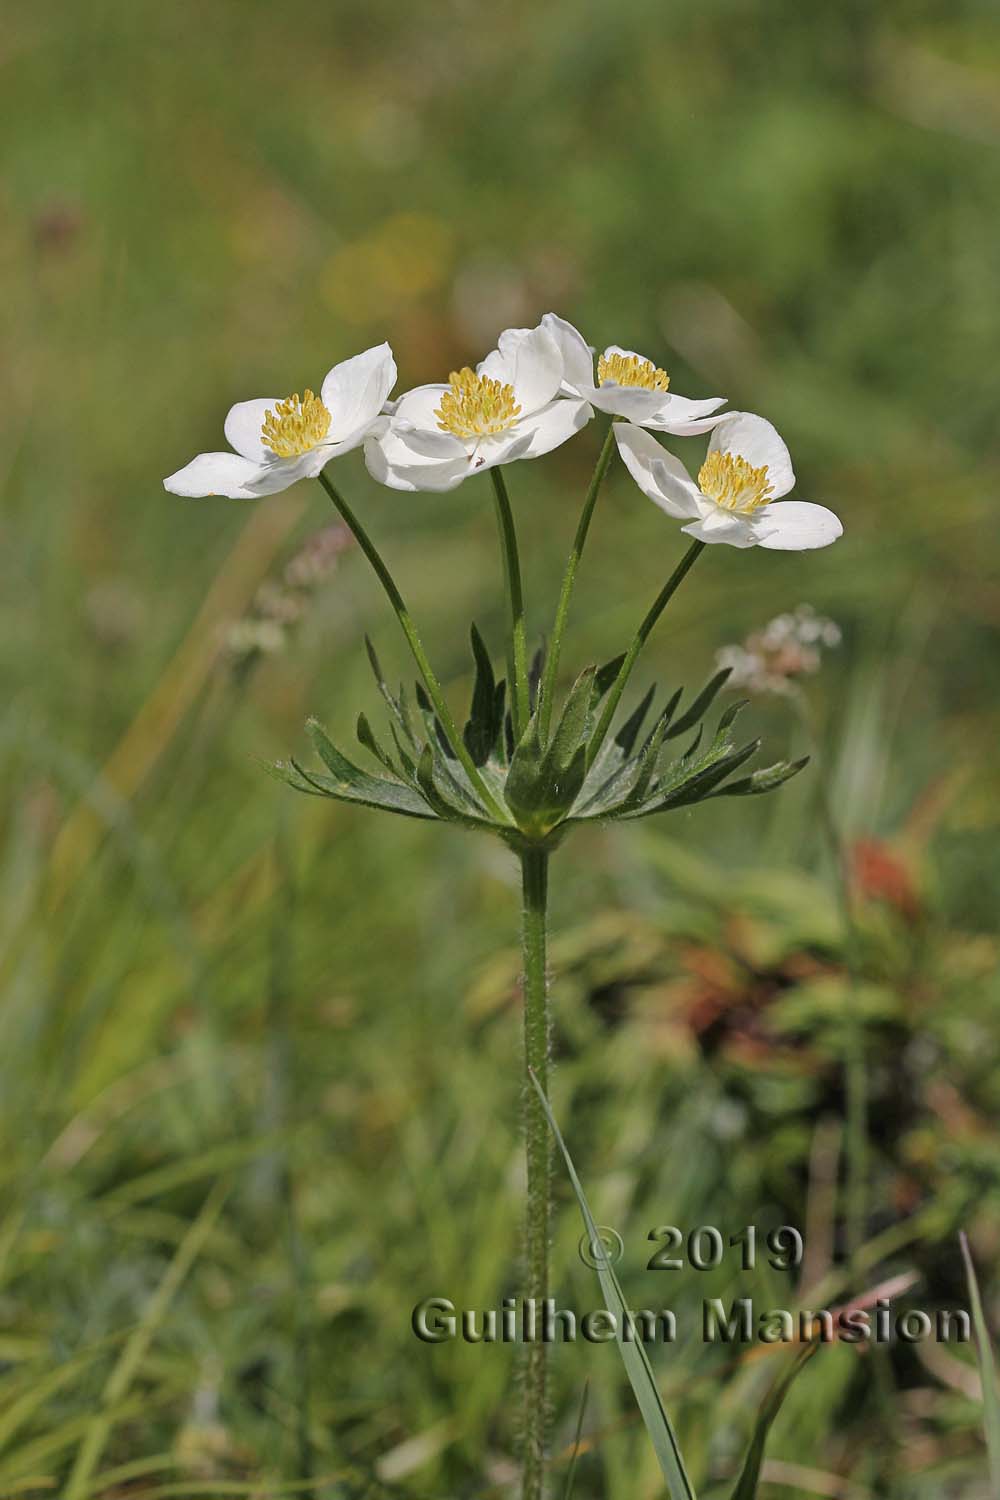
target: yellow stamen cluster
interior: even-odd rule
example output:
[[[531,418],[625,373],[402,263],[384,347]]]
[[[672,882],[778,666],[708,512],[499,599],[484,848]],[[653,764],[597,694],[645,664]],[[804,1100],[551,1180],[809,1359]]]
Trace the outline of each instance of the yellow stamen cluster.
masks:
[[[521,407],[515,403],[513,386],[474,372],[471,368],[466,367],[449,375],[449,390],[443,394],[440,405],[435,412],[439,428],[463,440],[504,432],[514,424],[521,412]]]
[[[667,392],[669,386],[669,377],[663,369],[655,367],[651,361],[635,355],[613,354],[600,356],[598,362],[598,384],[609,382],[622,386]]]
[[[753,467],[746,459],[728,452],[711,451],[699,471],[698,482],[701,491],[722,508],[738,514],[748,515],[767,504],[773,495],[768,479],[768,466]]]
[[[277,403],[274,411],[266,409],[261,430],[261,442],[280,458],[289,458],[299,456],[310,451],[323,441],[330,426],[331,415],[320,399],[308,388],[301,401],[297,393]]]

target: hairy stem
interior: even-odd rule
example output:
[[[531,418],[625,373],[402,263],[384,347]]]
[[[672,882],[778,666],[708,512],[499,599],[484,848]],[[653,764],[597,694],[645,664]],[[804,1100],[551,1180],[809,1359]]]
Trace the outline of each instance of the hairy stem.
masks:
[[[504,577],[511,631],[508,654],[509,697],[515,740],[519,739],[530,716],[526,636],[520,567],[515,525],[505,482],[500,467],[494,466],[490,471],[494,492],[496,514],[504,566]]]
[[[607,735],[623,693],[642,648],[672,596],[705,547],[705,543],[694,540],[656,598],[639,626],[607,698],[599,721],[588,747],[588,765],[593,763]]]
[[[380,581],[403,631],[435,711],[451,747],[484,804],[494,816],[507,823],[509,818],[487,786],[471,757],[443,696],[442,690],[401,594],[380,554],[350,507],[322,470],[318,477],[321,484],[355,538]]]
[[[547,738],[551,719],[552,703],[557,677],[560,654],[578,567],[582,555],[600,488],[609,466],[615,449],[614,426],[613,421],[608,428],[588,489],[564,575],[539,698],[539,729],[543,743]]]
[[[527,1180],[525,1252],[526,1270],[525,1301],[533,1301],[538,1315],[548,1294],[548,1262],[551,1208],[550,1138],[544,1111],[530,1078],[532,1071],[544,1093],[548,1092],[549,1018],[546,971],[546,941],[548,854],[529,849],[521,855],[523,898],[522,940],[523,956],[525,1071],[523,1101]],[[524,1383],[522,1500],[540,1500],[544,1492],[547,1419],[547,1345],[537,1338],[526,1346]]]

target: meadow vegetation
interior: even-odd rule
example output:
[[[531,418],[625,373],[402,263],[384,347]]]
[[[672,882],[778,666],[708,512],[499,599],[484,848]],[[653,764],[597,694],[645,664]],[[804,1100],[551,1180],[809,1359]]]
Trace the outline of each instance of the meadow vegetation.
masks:
[[[517,866],[494,841],[292,795],[261,764],[305,750],[309,713],[348,745],[358,710],[379,710],[361,638],[370,632],[390,679],[411,674],[395,621],[316,483],[258,503],[169,497],[161,477],[216,442],[225,408],[251,392],[313,386],[333,362],[388,336],[406,389],[476,358],[502,328],[563,312],[596,343],[649,349],[680,390],[769,415],[790,443],[802,496],[835,508],[846,535],[829,553],[709,552],[654,636],[633,685],[701,686],[721,647],[805,600],[841,625],[843,642],[806,686],[822,755],[775,797],[682,810],[633,828],[578,832],[551,889],[555,1111],[598,1219],[623,1235],[622,1286],[636,1305],[675,1307],[685,1336],[650,1358],[702,1496],[729,1494],[759,1400],[787,1354],[705,1346],[683,1308],[746,1294],[774,1307],[820,1286],[832,1305],[914,1272],[909,1301],[930,1311],[967,1303],[958,1231],[967,1231],[993,1328],[1000,1298],[1000,1093],[996,889],[1000,880],[998,448],[1000,25],[985,0],[899,0],[887,7],[731,0],[437,6],[102,1],[22,8],[4,24],[5,174],[0,222],[4,375],[0,573],[3,802],[0,811],[0,1496],[504,1495],[517,1477],[516,1361],[510,1347],[417,1343],[409,1315],[422,1296],[485,1309],[516,1289],[521,1193]],[[763,1496],[984,1497],[990,1492],[973,1349],[821,1349],[790,1393],[769,1441]],[[457,713],[470,695],[469,619],[499,656],[504,602],[486,477],[441,496],[380,490],[354,454],[336,478],[393,565]],[[562,659],[565,679],[624,645],[684,543],[614,463],[595,520]],[[554,1350],[554,1485],[561,1485],[586,1380],[591,1389],[574,1495],[653,1497],[662,1484],[615,1349],[579,1343]],[[547,461],[510,468],[532,635],[543,632],[599,440],[597,423]],[[649,1230],[660,1224],[802,1228],[808,1257],[800,1282],[769,1268],[649,1273]],[[843,1032],[852,1006],[866,1037],[870,1142],[862,1250],[847,1272],[843,1193]],[[552,1258],[560,1304],[597,1306],[570,1185],[562,1179]],[[776,758],[808,748],[787,702],[770,697],[745,712]],[[824,777],[844,845],[858,931],[847,938],[818,800]]]

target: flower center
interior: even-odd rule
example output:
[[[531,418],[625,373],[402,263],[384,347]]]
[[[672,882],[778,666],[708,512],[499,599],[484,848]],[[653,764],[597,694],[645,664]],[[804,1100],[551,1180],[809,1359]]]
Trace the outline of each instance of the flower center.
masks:
[[[331,414],[318,397],[307,388],[301,402],[297,393],[277,403],[274,411],[266,408],[261,431],[261,442],[278,457],[289,458],[307,453],[322,442],[330,426]]]
[[[598,379],[600,384],[611,382],[621,386],[666,392],[669,387],[669,377],[663,369],[655,367],[651,361],[635,355],[628,356],[616,353],[599,357],[598,364]]]
[[[513,386],[474,372],[470,367],[449,375],[449,390],[442,395],[440,407],[435,410],[439,428],[462,439],[466,439],[505,432],[514,424],[521,412],[521,407],[515,403]]]
[[[698,483],[702,492],[722,508],[735,513],[749,515],[769,502],[773,492],[768,481],[768,466],[753,467],[746,459],[728,452],[711,451],[699,471]]]

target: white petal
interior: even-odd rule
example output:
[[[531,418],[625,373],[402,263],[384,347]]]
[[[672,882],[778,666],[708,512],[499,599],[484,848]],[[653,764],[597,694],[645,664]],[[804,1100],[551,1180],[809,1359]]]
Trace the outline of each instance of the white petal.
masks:
[[[555,338],[547,329],[540,325],[533,329],[508,330],[500,336],[498,349],[490,353],[478,368],[478,372],[513,386],[516,400],[523,416],[531,415],[554,398],[562,383],[563,359]]]
[[[614,429],[618,449],[624,463],[642,492],[666,513],[676,519],[698,517],[700,492],[681,462],[640,427],[616,422]]]
[[[562,444],[584,427],[593,415],[593,409],[587,402],[576,398],[558,398],[516,425],[516,432],[519,439],[527,439],[527,445],[515,455],[522,458],[534,458],[549,452]]]
[[[760,546],[773,550],[809,550],[828,546],[842,535],[843,527],[838,517],[830,510],[814,503],[791,500],[768,506],[759,512],[755,522],[756,541]]]
[[[655,362],[648,359],[646,355],[616,345],[606,346],[602,353],[602,358],[607,359],[617,355],[627,360],[636,360],[643,364],[652,363],[655,367]]]
[[[469,477],[470,471],[466,456],[454,462],[435,465],[425,465],[415,468],[395,467],[385,462],[384,454],[377,440],[369,437],[364,446],[366,464],[372,477],[387,487],[410,492],[444,492],[456,487]]]
[[[713,505],[711,513],[704,515],[701,519],[683,527],[682,531],[701,541],[710,544],[720,543],[740,548],[748,548],[754,546],[757,540],[750,519],[727,512]]]
[[[542,317],[541,324],[554,338],[563,361],[563,392],[584,395],[594,387],[594,352],[577,329],[567,321],[550,312]]]
[[[393,488],[408,490],[444,490],[452,488],[470,474],[470,455],[464,444],[450,435],[402,426],[393,419],[374,426],[364,445],[365,461],[370,473],[379,482]]]
[[[484,436],[476,441],[469,453],[469,475],[528,456],[528,450],[531,444],[532,433],[519,426],[503,433]]]
[[[332,416],[326,439],[331,443],[341,443],[350,439],[359,441],[380,413],[396,381],[397,369],[389,343],[383,343],[334,366],[325,377],[321,390],[321,400]]]
[[[284,489],[301,476],[297,464],[279,461],[273,464],[258,464],[241,455],[220,452],[200,454],[183,468],[163,481],[165,489],[176,494],[190,497],[223,496],[231,498],[255,498]]]
[[[696,400],[668,393],[666,400],[654,414],[642,423],[652,431],[661,431],[677,436],[697,435],[714,429],[726,417],[714,414],[727,398],[711,398]]]
[[[715,427],[709,445],[709,451],[718,450],[742,457],[755,468],[767,464],[769,482],[774,498],[780,498],[794,486],[794,475],[788,449],[772,424],[755,414],[739,412],[725,414]]]
[[[262,443],[261,430],[266,410],[274,410],[281,398],[265,398],[237,403],[230,408],[225,421],[224,428],[226,439],[237,453],[257,463],[264,463],[274,456]]]
[[[650,390],[639,387],[622,386],[615,383],[605,383],[584,393],[594,406],[607,413],[624,417],[633,422],[643,425],[663,407],[665,398],[664,392]]]
[[[437,410],[440,406],[442,397],[450,388],[444,384],[427,384],[408,391],[396,402],[393,416],[396,423],[433,432],[441,432]]]
[[[439,429],[411,424],[397,415],[374,424],[372,434],[383,446],[390,462],[408,465],[449,461],[469,454],[473,445]]]

